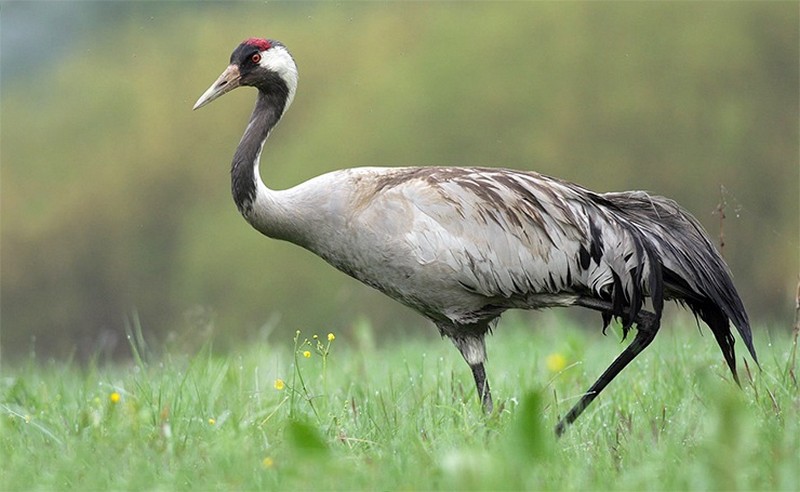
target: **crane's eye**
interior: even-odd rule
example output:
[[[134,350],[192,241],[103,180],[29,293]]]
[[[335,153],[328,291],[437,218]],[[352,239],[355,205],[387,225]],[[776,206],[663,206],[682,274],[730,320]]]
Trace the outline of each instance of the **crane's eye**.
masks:
[[[254,53],[250,58],[253,63],[257,64],[260,62],[261,58],[261,57],[260,53]]]

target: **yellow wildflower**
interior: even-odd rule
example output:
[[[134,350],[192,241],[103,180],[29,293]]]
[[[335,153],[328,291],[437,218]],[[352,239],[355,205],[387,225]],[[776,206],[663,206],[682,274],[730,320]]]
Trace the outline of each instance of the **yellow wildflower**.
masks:
[[[317,340],[319,338],[317,334],[314,334],[312,338],[315,340]]]
[[[263,467],[268,469],[273,467],[274,465],[274,460],[270,457],[265,457],[262,461],[262,465]]]
[[[285,382],[281,379],[279,378],[275,380],[274,384],[274,388],[279,391],[284,389],[285,385]]]
[[[328,341],[331,342],[334,340],[335,340],[335,335],[332,333],[328,333],[327,336]]]
[[[109,397],[110,402],[114,404],[118,403],[121,399],[121,395],[117,392],[112,392]]]
[[[567,362],[565,357],[559,353],[552,353],[546,357],[545,362],[547,368],[550,372],[555,373],[562,371],[566,366]]]
[[[214,424],[215,426],[216,420],[213,418],[209,418],[208,421],[209,425],[213,426]]]
[[[310,358],[311,356],[311,352],[309,351],[304,351],[302,355],[306,358]]]

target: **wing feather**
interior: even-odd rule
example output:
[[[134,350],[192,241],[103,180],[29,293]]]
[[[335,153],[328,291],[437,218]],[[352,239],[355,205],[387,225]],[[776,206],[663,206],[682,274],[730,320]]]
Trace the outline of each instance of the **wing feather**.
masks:
[[[536,174],[482,169],[432,169],[428,175],[417,175],[416,179],[399,180],[393,188],[404,200],[414,204],[413,221],[405,236],[405,240],[421,264],[437,261],[445,262],[453,268],[460,283],[487,297],[526,297],[536,294],[556,294],[593,286],[598,290],[611,281],[608,262],[600,258],[599,246],[593,246],[587,209],[602,215],[600,210],[586,204],[580,188]],[[580,267],[580,253],[581,249],[592,252],[595,258],[586,270]]]

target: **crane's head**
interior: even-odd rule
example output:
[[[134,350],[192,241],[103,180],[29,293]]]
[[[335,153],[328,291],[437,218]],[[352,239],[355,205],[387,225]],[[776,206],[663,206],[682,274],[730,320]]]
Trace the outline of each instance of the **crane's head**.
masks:
[[[252,86],[267,94],[284,99],[284,111],[290,104],[294,96],[297,85],[298,74],[296,65],[291,55],[283,44],[275,40],[255,38],[249,38],[241,43],[231,54],[229,65],[219,77],[197,101],[192,109],[199,108],[240,86]]]

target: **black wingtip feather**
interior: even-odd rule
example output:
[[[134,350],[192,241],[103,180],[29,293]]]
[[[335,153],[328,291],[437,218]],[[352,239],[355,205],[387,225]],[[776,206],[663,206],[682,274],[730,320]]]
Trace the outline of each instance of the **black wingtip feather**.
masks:
[[[710,302],[696,302],[690,301],[689,306],[709,327],[717,340],[726,362],[737,384],[741,385],[736,368],[736,358],[734,345],[735,341],[733,336],[730,331],[729,318],[721,309]]]
[[[624,216],[624,221],[630,228],[639,262],[646,260],[650,269],[649,292],[654,312],[659,320],[665,298],[684,303],[710,327],[736,380],[734,341],[729,325],[733,323],[754,361],[759,364],[746,311],[733,283],[729,269],[698,221],[672,200],[640,192],[603,194],[603,198],[614,204],[616,212]],[[631,311],[636,310],[638,301],[636,289],[645,287],[636,284],[630,306]],[[618,299],[615,294],[614,299],[614,316],[619,314]],[[641,272],[632,271],[633,275],[641,279]],[[616,292],[618,279],[614,279]]]

